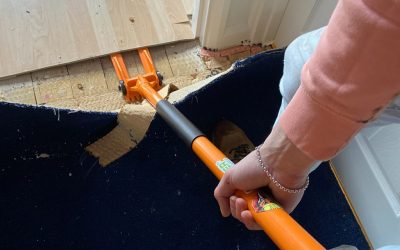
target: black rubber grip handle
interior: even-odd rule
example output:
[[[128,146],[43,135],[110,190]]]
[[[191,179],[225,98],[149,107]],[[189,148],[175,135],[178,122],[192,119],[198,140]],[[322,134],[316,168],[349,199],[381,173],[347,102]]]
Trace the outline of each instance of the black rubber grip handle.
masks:
[[[166,122],[178,135],[185,143],[187,145],[191,147],[193,141],[198,137],[205,135],[201,131],[190,122],[178,109],[166,100],[162,100],[157,103],[156,108],[157,113],[163,118]]]

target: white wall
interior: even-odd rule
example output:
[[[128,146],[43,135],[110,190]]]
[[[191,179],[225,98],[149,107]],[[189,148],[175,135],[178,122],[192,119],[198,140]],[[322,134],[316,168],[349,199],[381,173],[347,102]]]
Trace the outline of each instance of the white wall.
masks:
[[[252,43],[268,43],[273,41],[274,39],[288,2],[288,0],[198,0],[195,4],[194,18],[195,26],[195,33],[200,37],[200,41],[203,46],[214,49],[222,49],[241,44],[241,41],[248,40]]]
[[[199,36],[202,46],[214,49],[222,49],[241,44],[241,41],[248,40],[252,43],[260,43],[267,44],[273,41],[279,47],[288,45],[294,38],[303,33],[326,25],[337,3],[337,0],[240,0],[196,0],[193,16],[193,29],[196,36]]]

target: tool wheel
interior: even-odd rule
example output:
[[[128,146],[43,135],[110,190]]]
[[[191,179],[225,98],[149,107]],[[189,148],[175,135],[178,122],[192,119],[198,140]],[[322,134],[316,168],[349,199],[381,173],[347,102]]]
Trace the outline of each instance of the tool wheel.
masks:
[[[162,86],[163,82],[163,75],[160,73],[162,72],[156,71],[157,76],[159,80],[159,85]]]
[[[126,88],[123,80],[120,80],[119,83],[118,87],[119,91],[121,91],[124,97],[125,95],[126,97],[127,91],[127,89]]]

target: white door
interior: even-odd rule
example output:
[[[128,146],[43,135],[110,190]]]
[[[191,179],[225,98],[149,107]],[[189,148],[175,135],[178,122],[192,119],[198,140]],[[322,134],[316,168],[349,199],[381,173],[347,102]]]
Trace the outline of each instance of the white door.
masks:
[[[277,46],[280,47],[286,46],[294,39],[298,36],[309,31],[322,27],[327,25],[332,13],[335,8],[337,4],[337,0],[304,0],[300,1],[296,0],[290,0],[287,6],[283,17],[276,35],[274,40]]]
[[[375,248],[393,244],[400,245],[400,124],[393,124],[384,126],[367,128],[363,129],[341,153],[332,160],[333,164],[357,214],[372,243]]]

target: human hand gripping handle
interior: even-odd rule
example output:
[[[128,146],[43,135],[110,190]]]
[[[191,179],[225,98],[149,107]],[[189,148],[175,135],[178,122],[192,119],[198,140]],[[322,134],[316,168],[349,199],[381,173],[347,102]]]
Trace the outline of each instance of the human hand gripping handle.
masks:
[[[284,192],[268,178],[266,174],[259,165],[256,151],[254,151],[247,156],[233,167],[228,169],[223,175],[219,184],[215,190],[215,196],[220,206],[222,215],[225,217],[231,215],[243,223],[251,230],[263,229],[280,249],[325,249],[294,220],[286,211],[292,211],[302,198],[303,192],[293,193]],[[266,150],[262,150],[270,155],[279,155],[278,151],[273,150],[277,148],[270,142],[279,143],[279,138],[271,136],[266,141],[266,145],[273,146]],[[299,175],[298,178],[291,178],[289,187],[297,188],[303,186],[308,176]],[[271,200],[263,195],[261,190],[256,190],[261,187],[268,188],[274,199],[278,200],[280,205]],[[245,192],[245,190],[254,190],[250,192]],[[304,159],[294,159],[297,160],[304,161]],[[277,171],[275,174],[279,175]]]
[[[215,191],[215,196],[220,206],[223,216],[228,216],[230,214],[245,224],[247,228],[254,230],[263,229],[265,232],[280,249],[325,249],[310,235],[282,208],[272,201],[259,195],[259,191],[255,191],[254,189],[261,186],[268,186],[265,176],[262,171],[260,172],[256,169],[252,173],[257,173],[263,178],[251,178],[251,171],[249,168],[260,168],[250,163],[254,161],[256,156],[254,150],[251,154],[225,173]],[[292,194],[285,193],[274,188],[273,195],[277,196],[283,200],[287,200],[285,208],[293,209],[301,199],[302,193]],[[254,180],[250,182],[246,181],[247,177]],[[250,192],[240,191],[241,190],[254,190]],[[241,174],[244,178],[240,178]]]

